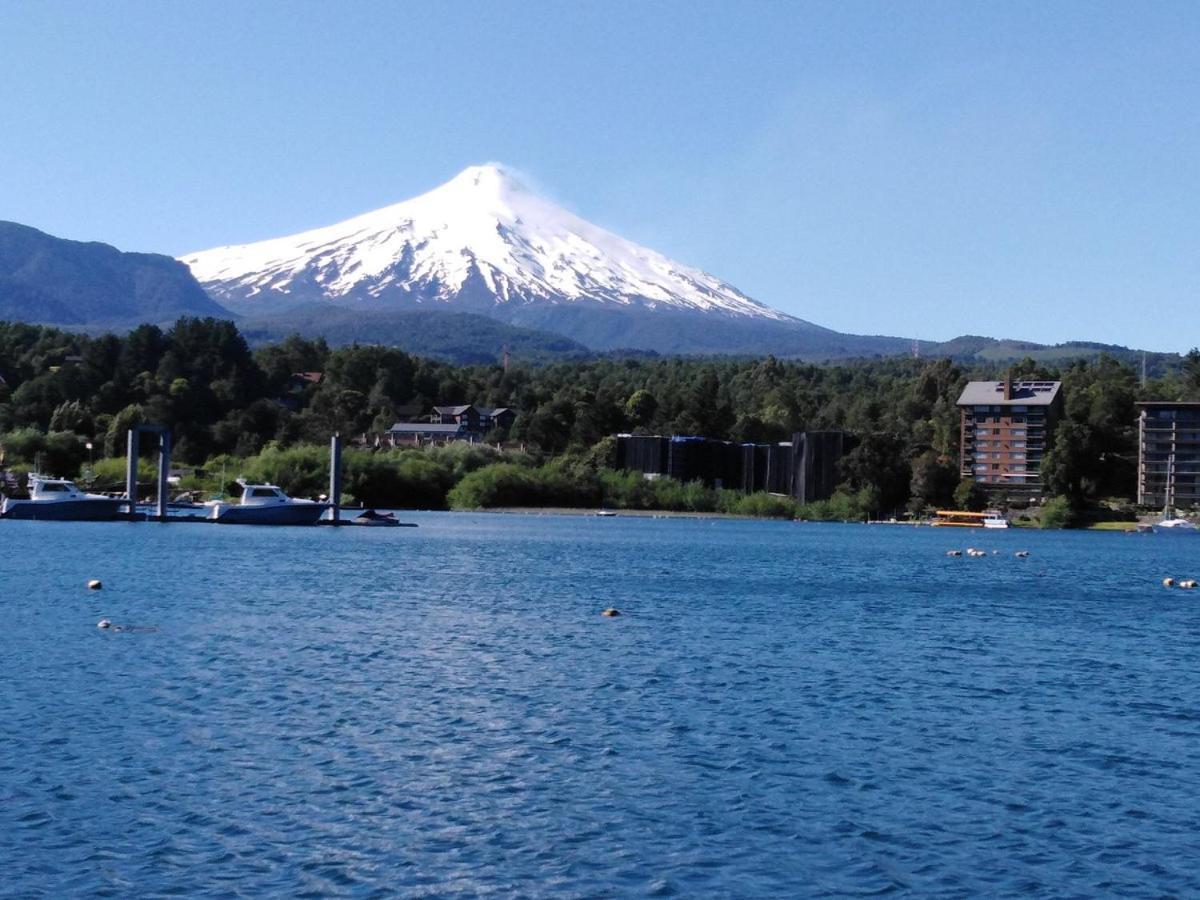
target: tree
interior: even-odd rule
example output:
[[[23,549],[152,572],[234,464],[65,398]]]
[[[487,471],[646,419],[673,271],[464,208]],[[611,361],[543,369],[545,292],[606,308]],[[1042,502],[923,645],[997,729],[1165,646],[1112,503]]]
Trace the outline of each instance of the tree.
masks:
[[[905,454],[903,441],[896,435],[876,432],[863,435],[855,448],[843,458],[839,468],[849,490],[857,492],[866,491],[871,503],[870,513],[891,513],[904,506],[908,498],[912,471]]]
[[[913,500],[921,502],[924,506],[945,507],[954,501],[954,496],[959,477],[957,467],[940,459],[934,451],[928,450],[913,460],[910,490]]]
[[[979,512],[987,506],[988,497],[986,491],[981,484],[970,478],[965,478],[960,482],[953,495],[954,502],[956,509]]]
[[[1183,377],[1184,387],[1191,399],[1200,401],[1200,348],[1192,348],[1184,358],[1183,369]]]
[[[1042,479],[1050,493],[1066,497],[1073,504],[1081,503],[1094,486],[1096,470],[1102,463],[1095,449],[1093,429],[1088,425],[1070,421],[1059,424],[1056,430],[1053,448],[1045,454],[1041,468]]]
[[[658,409],[658,402],[652,393],[645,389],[639,389],[630,395],[626,403],[626,412],[632,424],[636,427],[645,427],[652,421]]]
[[[137,405],[129,405],[117,413],[113,418],[106,432],[104,446],[104,454],[108,457],[115,457],[125,453],[127,444],[127,433],[131,428],[144,422],[142,406]]]

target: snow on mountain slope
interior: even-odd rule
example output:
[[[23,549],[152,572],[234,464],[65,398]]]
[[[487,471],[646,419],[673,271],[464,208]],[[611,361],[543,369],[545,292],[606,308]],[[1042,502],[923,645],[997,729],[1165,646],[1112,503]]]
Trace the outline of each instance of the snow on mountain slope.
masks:
[[[801,321],[754,301],[721,280],[608,232],[531,193],[501,166],[489,165],[467,168],[449,182],[421,196],[329,226],[288,237],[194,253],[180,258],[213,296],[238,310],[249,311],[322,300],[353,300],[429,308],[462,307],[480,309],[587,301],[612,308],[713,312],[741,318],[797,324]]]

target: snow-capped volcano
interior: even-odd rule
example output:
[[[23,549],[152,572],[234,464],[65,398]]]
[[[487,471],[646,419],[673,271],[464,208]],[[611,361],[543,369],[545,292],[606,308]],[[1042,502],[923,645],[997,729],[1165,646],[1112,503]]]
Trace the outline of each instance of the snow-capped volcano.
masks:
[[[467,308],[509,318],[520,307],[547,305],[715,313],[729,317],[800,324],[797,319],[760,304],[719,279],[606,231],[529,191],[502,166],[486,165],[467,168],[450,181],[421,196],[332,225],[292,236],[243,245],[221,247],[180,257],[214,298],[236,310],[253,314],[316,301],[367,301],[376,307]]]

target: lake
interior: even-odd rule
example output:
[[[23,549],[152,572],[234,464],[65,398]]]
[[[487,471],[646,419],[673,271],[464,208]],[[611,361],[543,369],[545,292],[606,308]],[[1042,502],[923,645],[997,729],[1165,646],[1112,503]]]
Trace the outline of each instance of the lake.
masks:
[[[836,896],[886,893],[953,896],[1151,896],[1200,894],[1200,592],[1162,588],[1163,576],[1200,578],[1200,539],[1169,536],[940,529],[723,520],[401,513],[420,529],[259,529],[242,526],[0,522],[0,604],[6,628],[0,659],[0,895],[26,897],[174,895],[191,896]],[[969,544],[997,552],[983,559],[945,555]],[[102,617],[128,630],[97,630]]]

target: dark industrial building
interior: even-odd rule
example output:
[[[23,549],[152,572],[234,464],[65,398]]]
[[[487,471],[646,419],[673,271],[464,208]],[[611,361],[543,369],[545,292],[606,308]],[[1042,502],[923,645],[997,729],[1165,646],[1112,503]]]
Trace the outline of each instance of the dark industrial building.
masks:
[[[620,470],[632,470],[651,475],[665,475],[668,469],[669,453],[669,438],[657,436],[621,434],[617,436],[616,461],[616,468]]]
[[[739,444],[695,436],[647,436],[623,434],[617,436],[616,465],[618,469],[638,471],[650,477],[664,475],[685,483],[699,481],[711,487],[791,495],[804,504],[827,499],[833,494],[838,482],[838,465],[843,455],[853,449],[854,439],[844,432],[796,432],[791,442],[764,444]]]
[[[790,492],[801,504],[830,498],[840,480],[838,472],[839,463],[843,456],[852,450],[856,442],[851,435],[840,431],[818,431],[795,433],[792,443],[793,477]]]
[[[1138,504],[1172,510],[1200,507],[1200,402],[1139,402]]]

